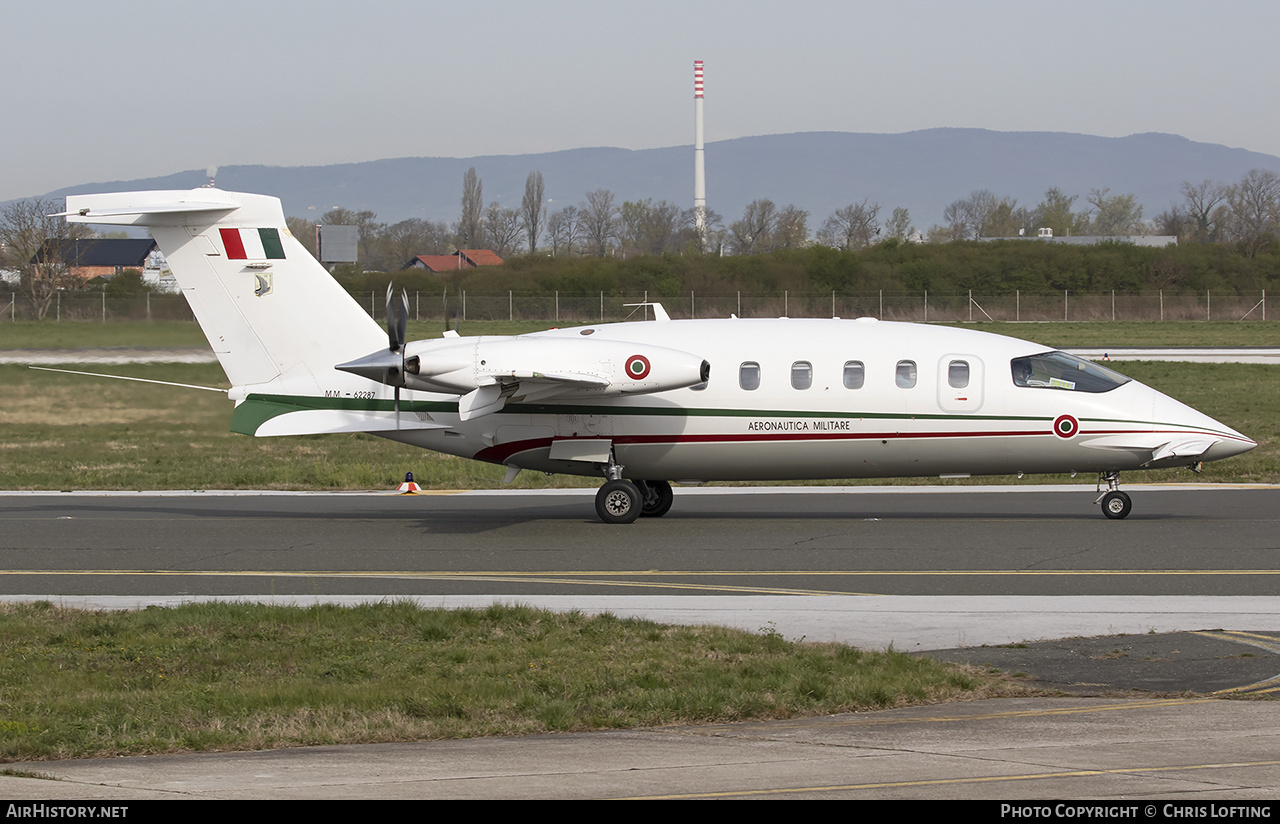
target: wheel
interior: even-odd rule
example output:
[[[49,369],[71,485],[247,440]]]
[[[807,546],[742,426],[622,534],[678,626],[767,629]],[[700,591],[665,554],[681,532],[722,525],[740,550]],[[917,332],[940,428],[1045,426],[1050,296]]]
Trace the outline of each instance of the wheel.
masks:
[[[1130,497],[1123,491],[1112,491],[1104,494],[1101,504],[1103,513],[1110,519],[1124,519],[1129,515],[1132,509],[1132,503]]]
[[[637,486],[628,480],[613,480],[605,483],[598,491],[595,500],[597,513],[604,523],[619,524],[631,523],[641,515],[643,498]]]
[[[670,484],[665,481],[642,481],[635,482],[640,491],[642,499],[641,517],[661,517],[668,512],[673,502],[673,492]]]

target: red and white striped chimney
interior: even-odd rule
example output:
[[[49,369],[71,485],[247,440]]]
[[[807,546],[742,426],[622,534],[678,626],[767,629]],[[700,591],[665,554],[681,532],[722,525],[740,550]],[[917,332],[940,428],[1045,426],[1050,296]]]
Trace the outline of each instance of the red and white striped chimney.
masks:
[[[706,205],[704,139],[703,122],[704,72],[702,60],[694,60],[695,120],[695,147],[694,190],[695,228],[699,238],[699,244],[705,252],[706,242]]]

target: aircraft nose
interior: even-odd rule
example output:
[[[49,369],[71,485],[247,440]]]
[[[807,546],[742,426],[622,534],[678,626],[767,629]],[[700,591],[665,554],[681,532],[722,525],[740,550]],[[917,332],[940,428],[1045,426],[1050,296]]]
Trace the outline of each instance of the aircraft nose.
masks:
[[[1157,429],[1164,427],[1180,430],[1189,434],[1195,433],[1212,440],[1212,444],[1203,453],[1201,459],[1205,461],[1220,460],[1252,450],[1257,446],[1255,441],[1225,424],[1162,393],[1154,392],[1153,415],[1153,426]]]
[[[1255,448],[1258,444],[1251,439],[1226,427],[1227,431],[1233,433],[1231,437],[1221,437],[1206,451],[1203,460],[1209,461],[1227,458],[1247,452]]]

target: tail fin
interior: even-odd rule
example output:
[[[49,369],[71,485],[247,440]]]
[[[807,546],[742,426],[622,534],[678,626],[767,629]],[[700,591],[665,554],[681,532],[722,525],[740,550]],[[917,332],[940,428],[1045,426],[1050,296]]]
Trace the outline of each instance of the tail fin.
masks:
[[[70,222],[146,226],[150,229],[231,383],[244,395],[250,390],[303,394],[321,394],[323,386],[347,382],[346,376],[333,370],[333,366],[387,345],[385,333],[288,231],[279,198],[205,188],[186,191],[157,191],[67,196],[66,215]]]

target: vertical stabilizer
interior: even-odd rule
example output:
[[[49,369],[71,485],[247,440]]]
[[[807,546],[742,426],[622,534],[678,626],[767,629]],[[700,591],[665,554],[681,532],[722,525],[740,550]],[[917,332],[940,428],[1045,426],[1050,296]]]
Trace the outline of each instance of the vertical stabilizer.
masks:
[[[279,198],[205,188],[186,191],[158,191],[68,196],[66,217],[70,222],[148,226],[233,386],[256,387],[312,394],[336,380],[346,381],[332,366],[386,345],[386,336],[378,324],[358,305],[288,231]]]

